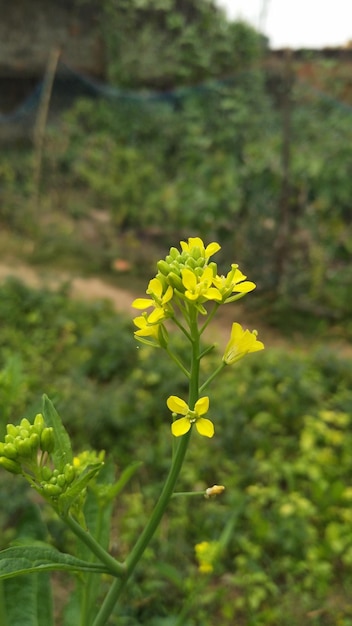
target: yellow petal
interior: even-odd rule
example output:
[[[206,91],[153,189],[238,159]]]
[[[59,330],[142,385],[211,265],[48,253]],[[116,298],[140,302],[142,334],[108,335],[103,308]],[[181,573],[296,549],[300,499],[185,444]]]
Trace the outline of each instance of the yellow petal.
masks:
[[[162,295],[163,288],[161,282],[158,278],[154,278],[149,281],[147,292],[148,293],[155,295],[156,297],[160,299]]]
[[[182,282],[185,287],[189,290],[193,290],[195,289],[197,284],[197,280],[195,274],[190,270],[186,268],[186,269],[182,270]]]
[[[221,249],[221,246],[216,242],[211,242],[205,249],[205,257],[208,258],[213,255]]]
[[[242,293],[247,293],[255,289],[256,288],[256,284],[250,281],[244,281],[244,282],[237,284],[233,287],[233,291],[239,292]]]
[[[195,423],[197,430],[198,431],[200,435],[205,436],[210,438],[213,437],[214,433],[214,426],[212,422],[208,419],[202,417],[197,419]],[[185,419],[187,418],[182,418]],[[181,420],[176,420],[179,421]]]
[[[207,396],[199,399],[198,400],[195,405],[194,410],[196,414],[200,416],[205,414],[208,412],[209,406],[209,397]]]
[[[157,307],[148,317],[148,324],[154,325],[162,320],[166,317],[164,309],[160,307]]]
[[[191,426],[190,420],[188,418],[184,417],[179,419],[178,419],[174,422],[173,422],[171,426],[172,434],[176,437],[181,436],[185,434],[190,430]]]
[[[169,285],[162,299],[163,304],[165,304],[171,300],[173,296],[173,288]]]
[[[186,402],[180,398],[176,396],[170,396],[167,400],[167,405],[171,412],[177,413],[178,414],[185,415],[189,412],[189,408]]]
[[[140,298],[138,298],[134,300],[132,304],[132,307],[139,309],[145,309],[150,307],[154,305],[154,303],[152,299]]]
[[[209,288],[203,295],[209,300],[221,301],[222,300],[222,296],[218,289],[214,287],[213,288]]]

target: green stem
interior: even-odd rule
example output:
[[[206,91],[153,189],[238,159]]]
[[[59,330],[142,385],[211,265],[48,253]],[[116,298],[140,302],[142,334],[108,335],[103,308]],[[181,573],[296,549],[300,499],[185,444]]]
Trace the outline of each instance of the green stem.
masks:
[[[90,573],[86,575],[86,580],[82,590],[81,615],[81,626],[86,626],[92,622],[92,616],[94,613],[92,610],[98,591],[96,576]],[[97,519],[95,534],[95,539],[101,544],[103,515],[103,511],[101,503],[98,508]],[[91,553],[91,561],[95,556]]]
[[[184,497],[203,496],[203,498],[205,494],[204,491],[200,491],[198,492],[192,491],[194,492],[175,492],[172,494],[172,498],[179,497]]]
[[[214,317],[220,305],[220,303],[214,303],[214,306],[211,312],[209,313],[206,321],[200,330],[199,333],[201,335],[207,327],[211,321]]]
[[[127,559],[125,563],[126,569],[125,575],[119,580],[114,581],[92,626],[104,626],[125,586],[153,536],[162,518],[167,505],[171,497],[185,457],[190,437],[191,430],[181,438],[169,473],[158,501],[148,522]]]
[[[66,517],[62,517],[62,519],[74,533],[91,551],[107,568],[111,574],[116,577],[120,577],[124,575],[126,571],[126,567],[125,564],[119,562],[110,555],[96,540],[96,539],[85,530],[69,515]]]
[[[190,378],[190,373],[178,358],[167,346],[166,351],[167,353],[170,357],[176,364],[178,366],[188,379]]]
[[[173,458],[169,473],[158,501],[145,528],[133,548],[125,563],[126,571],[124,575],[119,579],[113,582],[109,591],[92,626],[104,626],[113,610],[115,605],[154,534],[159,525],[168,504],[171,498],[184,461],[190,438],[192,429],[180,439]],[[190,336],[192,348],[190,373],[189,388],[189,406],[194,406],[199,397],[200,343],[200,336],[198,328],[198,317],[196,309],[190,306],[187,316],[189,320]]]
[[[220,365],[218,367],[211,375],[201,386],[199,390],[199,391],[201,394],[204,390],[213,380],[223,369],[226,365],[226,364],[223,360]]]

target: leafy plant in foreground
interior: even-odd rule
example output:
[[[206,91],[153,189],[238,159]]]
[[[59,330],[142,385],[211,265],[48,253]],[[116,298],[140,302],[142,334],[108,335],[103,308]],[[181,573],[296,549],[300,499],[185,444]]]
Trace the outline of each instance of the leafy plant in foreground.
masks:
[[[146,551],[171,499],[177,496],[211,496],[220,494],[225,487],[219,485],[187,493],[177,493],[175,489],[194,427],[201,436],[212,438],[215,431],[213,423],[207,416],[210,403],[209,396],[203,394],[215,377],[225,368],[243,358],[246,354],[262,350],[265,346],[257,338],[257,332],[245,330],[237,323],[233,323],[231,336],[219,364],[202,379],[201,362],[213,346],[203,347],[202,336],[220,305],[235,301],[255,288],[234,263],[226,276],[218,275],[216,263],[209,260],[220,248],[219,244],[212,243],[205,247],[202,240],[196,237],[181,242],[181,251],[173,247],[164,260],[159,261],[157,275],[148,283],[147,298],[137,298],[132,305],[143,312],[134,319],[136,338],[147,345],[164,350],[186,378],[188,389],[187,400],[175,395],[169,396],[166,402],[171,414],[171,432],[175,439],[170,467],[159,497],[141,533],[130,550],[115,559],[107,549],[113,502],[139,465],[135,461],[124,470],[116,482],[112,473],[106,475],[106,481],[98,480],[104,469],[104,453],[84,451],[77,456],[73,455],[70,439],[51,401],[44,395],[42,411],[31,421],[24,417],[19,425],[7,424],[4,442],[0,443],[0,466],[13,474],[21,474],[36,492],[42,496],[61,520],[76,536],[84,546],[84,559],[55,550],[52,546],[41,541],[31,544],[27,542],[10,547],[0,553],[0,579],[7,581],[19,575],[37,574],[55,570],[79,572],[75,623],[96,626],[102,626],[107,623],[139,562]],[[174,351],[167,327],[173,323],[189,342],[189,357],[187,362]],[[202,568],[209,568],[213,559],[225,546],[230,534],[227,527],[208,554],[198,550]],[[108,575],[112,582],[103,602],[98,602],[98,585],[95,580],[97,574]],[[12,596],[7,595],[2,607],[3,623],[17,610]],[[42,625],[44,617],[40,609],[33,604],[34,622]],[[24,623],[26,607],[16,617],[16,624]],[[31,592],[28,584],[23,584],[24,592]],[[184,609],[179,619],[184,617]]]

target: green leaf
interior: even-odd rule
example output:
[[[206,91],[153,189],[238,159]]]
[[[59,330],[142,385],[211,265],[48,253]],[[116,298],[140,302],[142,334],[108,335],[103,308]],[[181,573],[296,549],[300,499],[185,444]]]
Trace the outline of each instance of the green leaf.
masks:
[[[4,584],[5,598],[5,602],[8,624],[19,626],[38,626],[37,613],[37,576],[26,576],[19,579],[6,580]],[[50,625],[50,615],[47,623]]]
[[[103,467],[104,463],[100,462],[88,466],[76,480],[72,484],[64,493],[59,496],[59,503],[58,507],[60,515],[66,515],[72,505],[78,497],[86,487],[90,481],[99,471]]]
[[[0,580],[14,577],[23,574],[47,571],[60,570],[73,572],[78,571],[84,571],[100,573],[108,573],[108,571],[103,565],[95,563],[90,563],[74,557],[68,554],[60,552],[50,546],[40,543],[31,546],[25,545],[17,546],[6,549],[0,552]]]
[[[43,415],[46,425],[54,428],[55,446],[52,456],[55,466],[61,473],[67,463],[72,463],[73,457],[70,438],[54,406],[47,395],[43,394]]]

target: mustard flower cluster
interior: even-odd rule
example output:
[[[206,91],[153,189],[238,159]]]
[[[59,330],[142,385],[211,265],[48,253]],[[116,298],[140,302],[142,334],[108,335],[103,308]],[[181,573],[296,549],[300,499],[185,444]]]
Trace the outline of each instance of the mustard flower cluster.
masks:
[[[199,237],[192,237],[185,241],[180,241],[180,249],[172,247],[165,259],[158,261],[156,276],[150,280],[146,292],[147,297],[135,299],[131,306],[143,312],[133,320],[136,327],[135,337],[144,343],[166,349],[187,376],[192,376],[187,369],[170,350],[168,345],[169,337],[165,323],[172,320],[194,346],[199,343],[200,336],[218,307],[237,300],[257,287],[240,270],[237,264],[233,264],[226,275],[219,275],[217,265],[211,258],[220,250],[220,244],[213,242],[206,246]],[[198,399],[191,408],[183,399],[176,396],[170,396],[167,401],[167,405],[172,414],[173,421],[171,427],[172,433],[176,438],[185,435],[194,425],[199,434],[211,438],[214,434],[214,424],[205,416],[209,408],[209,398],[205,396]],[[247,354],[264,349],[264,344],[257,339],[257,332],[244,329],[236,321],[232,326],[231,336],[223,354],[221,365],[208,380],[207,385],[222,368],[235,363]],[[207,316],[209,311],[208,303],[212,303],[210,316],[200,329],[195,330],[194,322],[198,320],[198,315]]]
[[[157,264],[158,271],[155,277],[150,281],[146,292],[149,298],[138,298],[132,303],[133,307],[144,311],[141,315],[135,318],[134,322],[138,329],[135,333],[136,338],[153,345],[165,346],[167,335],[163,324],[167,319],[175,317],[175,305],[183,311],[183,307],[195,306],[200,313],[204,315],[208,312],[203,305],[209,301],[221,304],[235,301],[254,289],[256,285],[252,282],[246,280],[246,276],[238,269],[238,265],[234,264],[226,276],[218,275],[217,264],[209,259],[220,250],[220,245],[214,242],[205,247],[203,241],[197,237],[180,242],[181,251],[173,246],[164,260],[160,260]],[[147,314],[147,309],[154,309]]]

